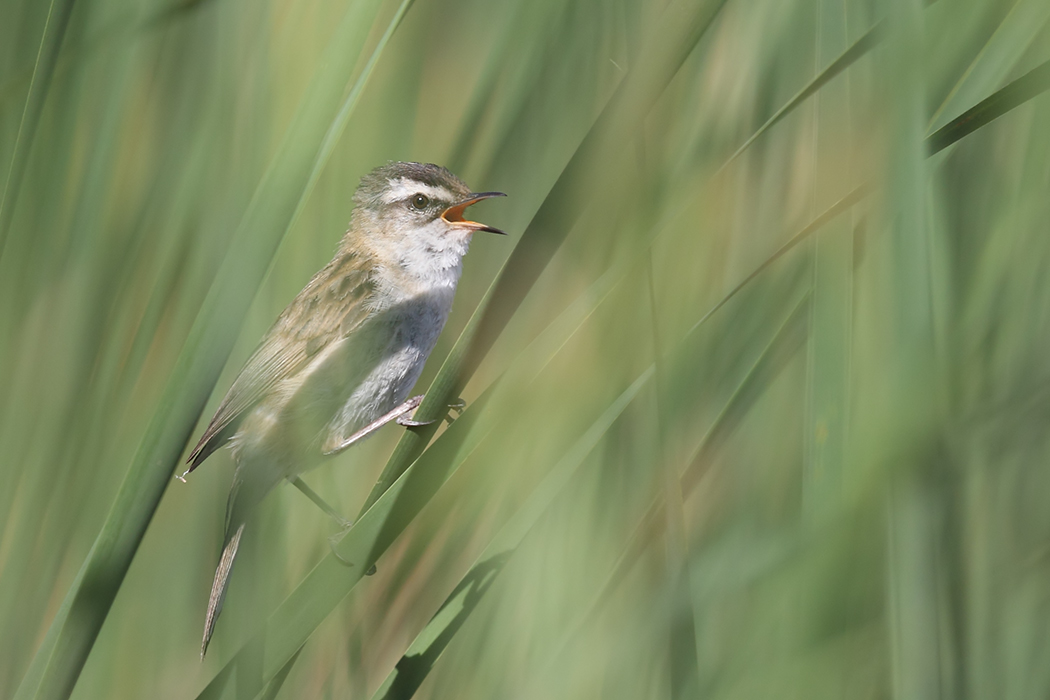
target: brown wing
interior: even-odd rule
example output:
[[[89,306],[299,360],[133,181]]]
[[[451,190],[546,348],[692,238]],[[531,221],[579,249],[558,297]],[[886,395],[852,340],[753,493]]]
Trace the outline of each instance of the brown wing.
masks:
[[[292,377],[306,365],[311,357],[334,340],[346,336],[364,321],[371,312],[370,300],[375,287],[370,274],[372,266],[369,260],[353,253],[340,253],[327,266],[317,273],[281,314],[247,362],[224,398],[200,440],[187,460],[192,471],[232,436],[246,413],[267,395],[282,380]]]

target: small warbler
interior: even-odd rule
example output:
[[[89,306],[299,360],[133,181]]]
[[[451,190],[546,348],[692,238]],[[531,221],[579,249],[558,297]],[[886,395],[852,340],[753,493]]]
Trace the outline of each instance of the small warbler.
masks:
[[[320,463],[323,456],[338,453],[390,421],[409,426],[424,425],[409,418],[423,396],[406,399],[445,325],[473,232],[504,233],[500,230],[463,218],[466,207],[502,192],[475,193],[447,169],[433,164],[393,162],[364,175],[356,191],[350,225],[333,259],[317,273],[280,315],[235,380],[188,460],[190,473],[218,448],[230,444],[236,466],[227,505],[224,545],[211,590],[201,650],[203,660],[221,608],[248,514],[282,479],[290,479]]]

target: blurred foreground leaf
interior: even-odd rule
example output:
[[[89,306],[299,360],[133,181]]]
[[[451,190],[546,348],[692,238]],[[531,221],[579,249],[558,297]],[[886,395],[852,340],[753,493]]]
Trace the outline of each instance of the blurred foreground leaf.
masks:
[[[950,121],[928,137],[926,141],[931,155],[937,153],[1008,112],[1050,89],[1050,60],[1041,64],[997,91]]]
[[[279,244],[307,196],[330,149],[325,150],[324,136],[347,118],[349,110],[337,112],[343,87],[348,83],[379,3],[363,0],[352,5],[330,44],[326,62],[311,84],[280,149],[258,187],[173,372],[165,392],[99,536],[57,614],[18,691],[17,699],[69,697],[88,655],[194,426],[234,343],[239,326]],[[368,77],[368,71],[357,79],[360,86]]]

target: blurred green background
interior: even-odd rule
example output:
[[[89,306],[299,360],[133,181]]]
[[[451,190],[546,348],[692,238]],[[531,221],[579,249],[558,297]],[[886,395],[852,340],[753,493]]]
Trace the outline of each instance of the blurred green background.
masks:
[[[947,698],[1015,700],[1050,696],[1050,96],[1048,0],[251,0],[0,0],[0,698]],[[512,233],[475,239],[450,321],[417,389],[430,389],[429,412],[459,393],[469,408],[430,442],[392,426],[304,478],[348,518],[372,506],[338,546],[358,567],[339,566],[328,549],[335,525],[295,489],[281,486],[263,503],[247,535],[208,659],[196,658],[233,464],[223,450],[183,484],[172,478],[233,377],[277,314],[331,254],[348,221],[359,176],[390,159],[445,164],[477,190],[502,190],[511,196],[479,205],[476,217]]]

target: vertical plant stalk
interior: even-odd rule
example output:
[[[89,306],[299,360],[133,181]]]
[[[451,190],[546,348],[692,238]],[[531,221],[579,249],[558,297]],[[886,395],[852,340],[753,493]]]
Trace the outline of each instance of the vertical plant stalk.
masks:
[[[342,96],[381,4],[380,0],[359,0],[351,5],[335,33],[278,151],[257,188],[180,355],[173,373],[100,533],[72,585],[16,694],[17,700],[69,697],[179,458],[236,339],[238,329],[280,243],[294,219],[332,148],[326,137],[339,131],[352,109],[340,109]],[[367,73],[362,73],[350,95],[355,101]],[[404,12],[394,18],[395,27]]]
[[[688,569],[688,542],[679,469],[674,460],[669,458],[669,426],[661,396],[662,391],[669,386],[658,320],[658,311],[654,286],[652,254],[649,250],[646,273],[656,382],[653,391],[656,460],[662,470],[664,512],[665,520],[664,547],[666,598],[664,602],[666,609],[668,653],[671,699],[683,700],[700,695],[695,636],[695,623]]]
[[[847,445],[853,293],[853,234],[851,217],[841,216],[828,222],[813,238],[813,270],[812,319],[809,355],[805,437],[806,458],[803,474],[803,506],[807,517],[817,521],[840,500]],[[827,83],[815,97],[815,146],[816,170],[813,193],[815,210],[821,211],[848,194],[851,180],[848,155],[851,139],[849,120],[849,73],[845,72],[838,80]],[[817,63],[821,65],[842,52],[847,42],[846,9],[844,0],[819,0],[817,11]]]
[[[904,475],[893,484],[888,502],[887,512],[889,632],[891,652],[893,697],[902,700],[936,700],[942,697],[940,672],[943,652],[939,647],[937,631],[943,624],[938,615],[941,605],[938,599],[936,525],[932,516],[936,509],[930,489],[920,484],[916,474]]]
[[[932,315],[930,249],[927,211],[928,181],[925,137],[926,126],[924,73],[914,69],[922,60],[924,24],[920,0],[894,0],[889,3],[887,54],[883,63],[890,110],[890,158],[886,174],[887,234],[878,241],[874,257],[879,264],[875,291],[885,299],[887,312],[877,323],[877,332],[883,337],[881,359],[873,368],[886,376],[887,391],[869,416],[877,439],[884,444],[908,446],[901,454],[882,454],[882,467],[893,469],[888,505],[889,531],[887,611],[894,700],[933,700],[939,697],[939,629],[929,615],[936,605],[929,597],[937,588],[930,554],[935,548],[927,520],[930,505],[922,491],[923,472],[930,468],[930,442],[934,440],[937,410]]]

